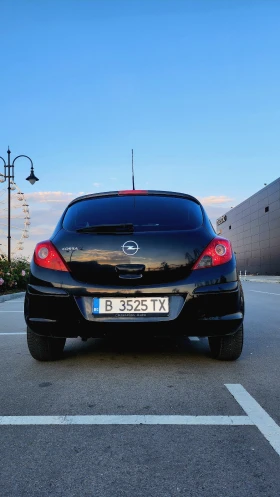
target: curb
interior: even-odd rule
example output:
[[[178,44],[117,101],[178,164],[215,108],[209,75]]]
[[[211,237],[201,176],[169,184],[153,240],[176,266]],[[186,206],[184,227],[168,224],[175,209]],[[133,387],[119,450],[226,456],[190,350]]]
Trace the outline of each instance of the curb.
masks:
[[[256,279],[252,278],[248,277],[250,278],[242,278],[241,281],[248,281],[260,283],[272,283],[277,284],[277,283],[279,284],[280,283],[280,279],[278,280],[262,279]]]
[[[0,296],[0,303],[11,300],[19,298],[25,296],[25,292],[16,292],[18,293],[9,294]]]

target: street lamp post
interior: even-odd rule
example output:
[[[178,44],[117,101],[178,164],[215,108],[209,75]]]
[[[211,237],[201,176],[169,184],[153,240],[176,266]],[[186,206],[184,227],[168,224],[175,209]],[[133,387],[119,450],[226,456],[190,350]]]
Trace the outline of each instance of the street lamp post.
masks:
[[[8,241],[8,261],[11,262],[11,180],[14,181],[14,164],[17,159],[22,157],[26,158],[30,161],[31,165],[30,175],[25,179],[33,185],[36,181],[40,180],[34,175],[34,169],[32,160],[28,156],[24,155],[17,155],[11,164],[10,156],[11,152],[8,146],[8,152],[7,150],[8,157],[7,164],[3,157],[0,157],[4,164],[4,174],[0,174],[0,184],[8,180],[8,237],[7,235]]]

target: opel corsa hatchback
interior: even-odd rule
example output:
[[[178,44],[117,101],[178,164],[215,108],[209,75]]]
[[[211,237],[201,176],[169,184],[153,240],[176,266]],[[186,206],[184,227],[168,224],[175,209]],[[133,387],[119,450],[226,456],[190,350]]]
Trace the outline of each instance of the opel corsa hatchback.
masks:
[[[61,358],[66,339],[76,337],[86,338],[120,334],[148,336],[173,335],[208,337],[212,357],[223,360],[236,360],[242,352],[243,340],[244,297],[236,266],[236,260],[229,241],[217,235],[201,203],[195,198],[186,194],[164,191],[127,190],[94,194],[78,197],[69,204],[63,213],[51,238],[36,245],[30,268],[30,278],[25,297],[25,318],[27,326],[27,342],[31,355],[40,362]]]

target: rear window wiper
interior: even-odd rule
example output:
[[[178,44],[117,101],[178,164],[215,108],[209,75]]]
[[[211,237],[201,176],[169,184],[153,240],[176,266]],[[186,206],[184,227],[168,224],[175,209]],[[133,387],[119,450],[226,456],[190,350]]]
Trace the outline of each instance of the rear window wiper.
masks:
[[[92,225],[86,226],[82,228],[80,228],[76,230],[77,232],[90,233],[131,233],[134,231],[134,227],[132,223],[127,223],[125,224],[110,224]]]

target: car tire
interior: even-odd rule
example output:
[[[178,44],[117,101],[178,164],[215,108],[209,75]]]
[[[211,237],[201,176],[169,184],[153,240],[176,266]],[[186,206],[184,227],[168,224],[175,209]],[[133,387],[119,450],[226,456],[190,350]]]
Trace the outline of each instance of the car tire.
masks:
[[[216,359],[227,361],[237,360],[240,356],[242,352],[244,335],[243,323],[238,330],[238,331],[231,335],[227,335],[219,337],[208,337],[209,345],[212,357]]]
[[[27,326],[27,340],[28,348],[30,353],[33,358],[39,361],[52,361],[60,359],[66,342],[66,338],[56,338],[44,336],[39,335],[35,333]]]

